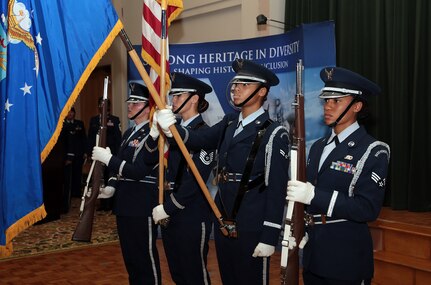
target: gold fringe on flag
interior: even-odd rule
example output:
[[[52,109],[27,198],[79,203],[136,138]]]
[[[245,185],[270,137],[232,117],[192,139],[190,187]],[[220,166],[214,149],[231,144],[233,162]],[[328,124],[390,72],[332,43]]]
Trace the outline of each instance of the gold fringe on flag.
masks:
[[[43,162],[49,154],[52,149],[57,142],[60,133],[63,126],[63,122],[69,111],[74,104],[83,87],[91,74],[103,56],[107,51],[119,33],[124,28],[122,23],[119,19],[103,43],[90,61],[76,85],[71,95],[62,110],[55,130],[51,138],[41,153],[41,161]],[[0,246],[0,257],[6,257],[11,255],[13,250],[12,239],[20,233],[42,219],[46,217],[46,212],[43,203],[41,206],[20,219],[18,220],[6,230],[6,246]]]

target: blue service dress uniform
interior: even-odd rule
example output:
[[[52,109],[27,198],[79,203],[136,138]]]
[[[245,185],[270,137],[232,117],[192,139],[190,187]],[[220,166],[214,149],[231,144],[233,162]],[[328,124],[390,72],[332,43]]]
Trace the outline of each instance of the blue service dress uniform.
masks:
[[[156,174],[157,170],[153,166],[145,164],[144,159],[143,145],[149,134],[149,130],[148,122],[129,138],[133,128],[128,129],[125,133],[117,155],[112,157],[108,166],[112,174],[117,175],[114,179],[110,179],[109,185],[115,187],[113,212],[116,216],[117,226],[123,258],[129,275],[129,284],[161,284],[161,276],[158,252],[156,247],[157,231],[157,227],[152,220],[152,210],[157,204],[158,195]]]
[[[177,145],[172,144],[169,149],[168,167],[166,177],[172,188],[165,193],[163,207],[165,211],[169,216],[170,221],[167,227],[162,227],[162,235],[164,248],[168,263],[171,276],[175,284],[210,284],[210,277],[207,270],[207,257],[209,248],[208,243],[212,227],[212,211],[193,174],[189,169],[181,151]],[[191,153],[193,161],[203,180],[207,180],[214,166],[215,155],[215,151],[205,147],[197,151]],[[184,128],[191,130],[200,130],[208,128],[200,114]],[[148,150],[157,149],[157,141],[150,139],[147,142]],[[154,154],[149,157],[159,157]]]
[[[315,142],[310,149],[307,168],[307,180],[315,186],[315,196],[306,210],[308,214],[313,216],[313,221],[309,220],[310,224],[305,228],[310,238],[304,248],[303,257],[304,271],[309,271],[319,276],[332,279],[345,280],[370,280],[373,275],[373,243],[367,223],[377,219],[384,199],[385,187],[390,151],[389,146],[382,142],[377,141],[367,133],[361,126],[336,146],[323,163],[319,171],[319,160],[329,138],[324,138]]]
[[[269,258],[252,257],[255,247],[261,242],[270,245],[276,246],[279,241],[279,237],[282,225],[288,175],[289,162],[288,158],[289,144],[287,129],[274,122],[267,127],[253,163],[250,180],[263,179],[245,193],[235,219],[238,236],[234,238],[224,236],[221,231],[215,230],[215,239],[217,256],[223,284],[269,284]],[[219,190],[215,198],[216,205],[226,218],[232,217],[232,213],[241,178],[243,174],[247,159],[258,132],[269,118],[268,112],[264,112],[252,122],[246,125],[242,131],[234,137],[234,133],[238,122],[238,114],[228,114],[217,124],[205,130],[189,131],[181,127],[177,127],[186,145],[192,149],[198,149],[202,146],[218,149],[218,169],[222,170],[227,179],[218,183]]]
[[[70,203],[70,196],[77,197],[81,197],[82,179],[82,169],[84,162],[84,156],[87,151],[87,138],[84,123],[80,120],[73,119],[75,120],[64,120],[62,133],[64,132],[66,141],[65,144],[66,149],[65,160],[67,161],[71,161],[71,164],[65,166],[65,176],[64,195],[65,207],[66,213],[69,209]]]

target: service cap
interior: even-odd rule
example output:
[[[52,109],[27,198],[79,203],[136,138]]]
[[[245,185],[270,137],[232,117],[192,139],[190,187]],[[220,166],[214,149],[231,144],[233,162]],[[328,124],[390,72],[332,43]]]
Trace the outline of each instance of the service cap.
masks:
[[[149,92],[146,86],[143,85],[139,83],[134,82],[130,82],[129,85],[130,93],[128,99],[125,101],[128,103],[149,102]]]
[[[197,94],[199,97],[198,113],[202,113],[208,108],[209,104],[205,99],[205,95],[212,92],[212,87],[204,82],[191,76],[178,72],[172,72],[171,75],[171,89],[169,93],[170,96],[175,96],[180,95],[185,92],[188,92],[192,94]]]
[[[362,76],[352,71],[339,67],[325,67],[320,71],[320,76],[325,85],[320,94],[319,97],[323,99],[337,98],[356,95],[358,99],[362,99],[366,101],[369,96],[375,96],[380,94],[381,90],[379,86],[373,82]]]
[[[235,83],[258,82],[262,83],[267,86],[275,86],[279,84],[279,80],[277,76],[270,70],[262,65],[253,62],[249,60],[243,59],[237,59],[231,64],[236,74],[231,82]]]

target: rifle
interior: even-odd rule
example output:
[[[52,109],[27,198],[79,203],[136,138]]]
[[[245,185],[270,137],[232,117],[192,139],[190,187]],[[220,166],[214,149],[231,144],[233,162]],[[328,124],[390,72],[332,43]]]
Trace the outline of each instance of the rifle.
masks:
[[[100,185],[103,178],[104,166],[100,161],[93,161],[92,170],[94,165],[94,173],[92,179],[92,188],[91,192],[85,189],[82,199],[80,215],[79,220],[72,237],[73,241],[87,242],[91,241],[92,230],[95,210],[97,198],[100,190]],[[102,110],[101,119],[98,136],[98,142],[95,144],[102,147],[106,147],[107,110],[107,100],[108,78],[107,76],[104,81],[104,90],[102,104]],[[83,203],[83,209],[81,208]]]
[[[299,284],[299,250],[298,245],[304,235],[304,204],[286,200],[287,202],[287,208],[285,220],[284,234],[282,243],[281,266],[281,284],[295,285]],[[291,180],[306,181],[306,168],[305,145],[305,132],[304,109],[304,100],[302,84],[302,76],[304,68],[302,64],[302,59],[297,62],[296,75],[296,93],[295,100],[292,104],[295,109],[295,122],[293,130],[293,141],[291,151],[291,160],[290,164],[291,170]]]

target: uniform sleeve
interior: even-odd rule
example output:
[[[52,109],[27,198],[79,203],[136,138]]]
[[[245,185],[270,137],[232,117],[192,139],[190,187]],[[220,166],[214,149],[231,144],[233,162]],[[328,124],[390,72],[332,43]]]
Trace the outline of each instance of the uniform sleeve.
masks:
[[[201,128],[196,130],[192,130],[184,128],[178,125],[176,127],[183,141],[187,148],[193,151],[199,151],[203,148],[210,149],[216,149],[229,121],[231,116],[227,115],[219,122],[211,127],[207,128]],[[171,143],[176,143],[172,138],[168,141]]]
[[[266,146],[266,152],[267,160],[266,165],[265,182],[267,186],[266,210],[264,218],[263,230],[261,238],[261,242],[275,246],[278,242],[279,236],[282,226],[284,209],[286,202],[286,188],[288,179],[289,159],[289,142],[287,130],[283,127],[280,126],[273,131],[275,132],[271,143],[271,137]]]
[[[147,140],[145,141],[143,149],[142,148],[144,162],[149,165],[153,165],[157,164],[159,159],[158,157],[159,153],[158,148],[158,137],[155,141],[151,136],[148,136]]]
[[[377,142],[377,146],[373,148],[370,152],[365,154],[364,160],[358,162],[355,175],[348,191],[345,189],[333,189],[330,191],[316,187],[315,192],[315,196],[312,202],[312,206],[331,217],[338,219],[345,219],[358,222],[368,222],[376,220],[378,216],[383,203],[385,193],[386,181],[390,152],[389,146],[383,143]]]

